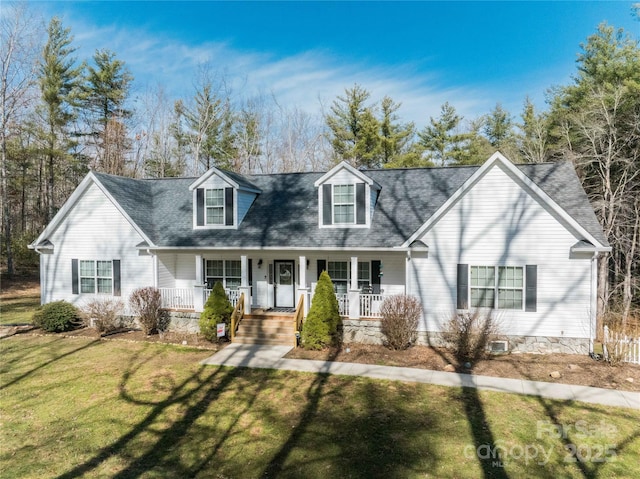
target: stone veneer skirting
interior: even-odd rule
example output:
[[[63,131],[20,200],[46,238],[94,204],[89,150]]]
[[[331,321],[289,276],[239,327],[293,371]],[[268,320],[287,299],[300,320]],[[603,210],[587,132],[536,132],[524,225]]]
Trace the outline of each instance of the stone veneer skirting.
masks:
[[[590,349],[589,338],[568,338],[529,336],[514,336],[502,335],[499,339],[508,341],[508,351],[518,353],[534,353],[541,354],[556,353],[579,354],[588,354]],[[383,336],[380,330],[380,320],[358,320],[342,319],[343,342],[348,343],[383,344]],[[438,332],[419,331],[417,344],[438,347],[448,347],[447,343]]]
[[[499,339],[508,341],[508,351],[514,353],[534,353],[543,354],[554,353],[589,354],[589,338],[569,338],[526,336],[504,336],[500,337]],[[370,319],[358,320],[342,319],[342,335],[344,343],[383,344],[383,336],[380,329],[380,320]],[[187,333],[198,333],[200,313],[174,311],[170,311],[168,331]],[[419,331],[417,344],[438,347],[447,347],[448,345],[439,332]],[[123,317],[123,326],[137,326],[134,317]]]

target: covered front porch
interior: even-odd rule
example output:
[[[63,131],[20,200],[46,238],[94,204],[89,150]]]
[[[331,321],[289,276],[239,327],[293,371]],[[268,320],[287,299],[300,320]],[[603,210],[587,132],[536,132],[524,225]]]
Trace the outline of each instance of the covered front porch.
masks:
[[[406,293],[407,255],[406,251],[390,252],[363,252],[357,254],[311,252],[295,255],[286,251],[230,252],[204,251],[191,254],[176,252],[156,252],[155,257],[157,286],[161,293],[164,307],[173,310],[201,312],[215,282],[221,282],[234,308],[244,294],[244,315],[256,310],[294,310],[302,298],[303,315],[308,313],[319,274],[325,269],[333,280],[341,316],[352,319],[381,318],[380,307],[386,297]]]

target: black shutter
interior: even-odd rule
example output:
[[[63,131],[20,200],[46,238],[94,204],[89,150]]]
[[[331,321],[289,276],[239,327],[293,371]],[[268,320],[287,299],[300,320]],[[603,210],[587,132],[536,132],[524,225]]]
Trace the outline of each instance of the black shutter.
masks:
[[[250,257],[248,260],[248,282],[249,286],[252,286],[253,281],[252,272],[252,260]]]
[[[205,190],[199,187],[196,191],[196,222],[197,226],[204,226],[205,213],[204,215],[205,209],[204,204],[205,198],[204,194]]]
[[[78,263],[78,259],[72,259],[72,294],[79,294],[79,284]]]
[[[366,204],[365,193],[366,189],[364,183],[357,183],[356,186],[356,224],[366,224]]]
[[[371,282],[373,291],[373,294],[380,294],[381,280],[380,274],[381,272],[381,261],[377,260],[371,261]]]
[[[121,275],[120,260],[112,260],[113,268],[113,296],[121,296]]]
[[[319,279],[322,272],[323,271],[327,269],[326,260],[317,260],[317,278]]]
[[[537,265],[526,265],[525,282],[526,280],[525,305],[525,311],[530,312],[537,312]]]
[[[457,264],[457,309],[468,309],[469,305],[468,296],[468,264]]]
[[[234,225],[234,195],[233,188],[225,188],[225,225],[230,226]]]
[[[333,223],[332,218],[332,185],[328,184],[323,184],[323,225],[330,225]]]

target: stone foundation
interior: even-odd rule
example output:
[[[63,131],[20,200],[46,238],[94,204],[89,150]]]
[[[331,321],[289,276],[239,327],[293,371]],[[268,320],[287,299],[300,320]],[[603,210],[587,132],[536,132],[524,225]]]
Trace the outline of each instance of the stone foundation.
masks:
[[[182,333],[199,333],[199,323],[200,313],[176,311],[168,311],[169,323],[166,331]],[[140,329],[140,324],[134,316],[120,316],[120,323],[121,327],[136,329]]]
[[[589,353],[589,338],[570,338],[523,336],[511,336],[503,335],[499,339],[508,341],[508,353],[524,353],[545,354],[554,353],[577,354],[585,355]],[[346,343],[383,344],[383,336],[380,330],[380,320],[360,320],[342,319],[342,340]],[[432,332],[418,331],[417,344],[436,347],[448,347],[447,343],[439,332]]]

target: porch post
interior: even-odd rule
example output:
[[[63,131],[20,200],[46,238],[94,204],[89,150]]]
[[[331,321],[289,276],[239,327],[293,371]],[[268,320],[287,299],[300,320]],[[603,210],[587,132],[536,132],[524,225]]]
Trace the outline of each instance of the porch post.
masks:
[[[244,314],[250,314],[251,310],[251,292],[250,287],[248,281],[249,274],[248,273],[248,255],[241,255],[241,284],[239,288],[240,293],[244,295]]]
[[[304,301],[303,305],[304,309],[305,318],[309,310],[309,304],[308,295],[309,289],[307,286],[306,274],[307,266],[307,261],[306,256],[299,256],[299,276],[298,297],[298,301],[300,296],[304,296]],[[297,301],[296,304],[297,307]]]
[[[360,319],[360,292],[358,286],[358,257],[351,257],[351,277],[350,286],[348,291],[349,307],[349,319]]]
[[[202,263],[202,255],[195,255],[195,283],[193,288],[194,300],[194,312],[202,312],[204,309],[204,281]]]

